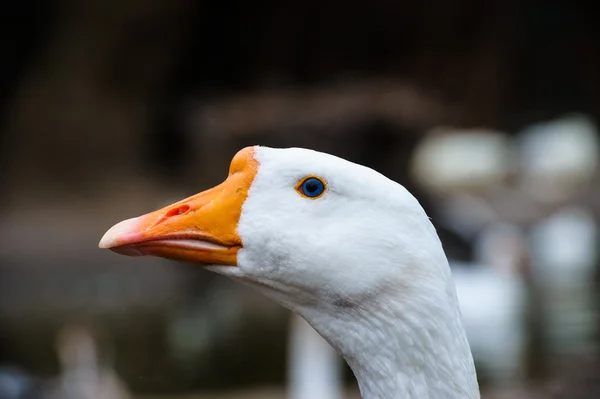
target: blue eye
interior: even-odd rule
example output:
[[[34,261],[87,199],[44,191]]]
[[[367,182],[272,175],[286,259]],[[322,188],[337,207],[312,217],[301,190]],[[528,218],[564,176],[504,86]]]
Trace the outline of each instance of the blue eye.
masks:
[[[302,181],[300,185],[297,188],[300,193],[307,197],[312,198],[316,198],[320,196],[324,193],[325,189],[325,183],[321,180],[315,177],[309,177]]]

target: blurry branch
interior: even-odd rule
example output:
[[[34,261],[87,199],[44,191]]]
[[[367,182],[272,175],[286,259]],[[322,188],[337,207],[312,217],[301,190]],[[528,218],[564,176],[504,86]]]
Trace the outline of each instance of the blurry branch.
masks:
[[[398,79],[367,79],[363,80],[302,89],[296,89],[265,91],[243,96],[234,96],[200,104],[198,113],[191,118],[194,129],[206,134],[235,136],[263,132],[280,132],[290,129],[300,128],[313,129],[335,127],[331,132],[343,133],[344,128],[369,120],[383,120],[399,127],[426,128],[442,122],[452,113],[450,106],[410,84]]]

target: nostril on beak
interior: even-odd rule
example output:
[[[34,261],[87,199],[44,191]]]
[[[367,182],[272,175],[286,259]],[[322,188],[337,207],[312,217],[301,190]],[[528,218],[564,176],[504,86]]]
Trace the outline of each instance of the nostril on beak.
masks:
[[[170,218],[181,215],[186,213],[190,210],[190,206],[188,205],[180,205],[169,210],[158,220],[157,221],[154,225],[155,226],[165,221]]]
[[[171,209],[165,214],[165,218],[169,218],[171,217],[180,215],[185,213],[189,211],[190,207],[189,205],[181,205],[179,206]]]

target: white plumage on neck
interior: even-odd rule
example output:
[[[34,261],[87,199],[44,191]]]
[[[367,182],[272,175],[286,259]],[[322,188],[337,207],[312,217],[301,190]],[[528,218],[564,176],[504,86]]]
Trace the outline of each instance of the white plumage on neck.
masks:
[[[463,325],[448,263],[435,230],[417,200],[403,187],[372,170],[329,155],[302,149],[278,150],[258,147],[255,154],[260,166],[245,203],[238,227],[244,245],[238,256],[238,267],[212,267],[214,271],[225,274],[257,288],[283,305],[303,316],[348,361],[357,378],[364,399],[417,398],[479,398],[475,369]],[[317,200],[303,198],[293,188],[303,176],[320,176],[327,184],[327,193]]]
[[[359,384],[364,399],[410,398],[479,398],[473,362],[459,316],[453,308],[442,309],[432,301],[404,303],[390,299],[384,303],[382,299],[347,312],[339,312],[334,318],[321,312],[308,310],[302,312],[315,327],[344,357],[354,372]]]
[[[375,294],[359,303],[341,304],[321,301],[318,306],[289,306],[308,320],[344,357],[357,377],[362,395],[365,399],[422,398],[480,398],[473,361],[463,326],[453,285],[446,279],[439,279],[440,285],[420,279],[418,275],[411,282],[401,279],[396,282],[390,274],[389,285],[383,287]],[[448,266],[444,258],[440,258],[439,270],[448,275]],[[366,270],[371,265],[365,264]]]

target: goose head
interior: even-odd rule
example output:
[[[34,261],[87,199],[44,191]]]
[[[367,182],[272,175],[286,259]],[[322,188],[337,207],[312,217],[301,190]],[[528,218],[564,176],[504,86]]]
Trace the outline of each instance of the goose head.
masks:
[[[345,357],[357,376],[362,394],[367,398],[387,398],[405,391],[405,397],[478,397],[473,362],[460,317],[455,291],[447,261],[435,230],[420,204],[405,188],[370,169],[331,155],[300,148],[276,149],[255,146],[243,149],[233,158],[227,179],[220,185],[154,212],[116,224],[101,239],[99,246],[126,255],[151,255],[194,263],[254,287],[303,317]]]

